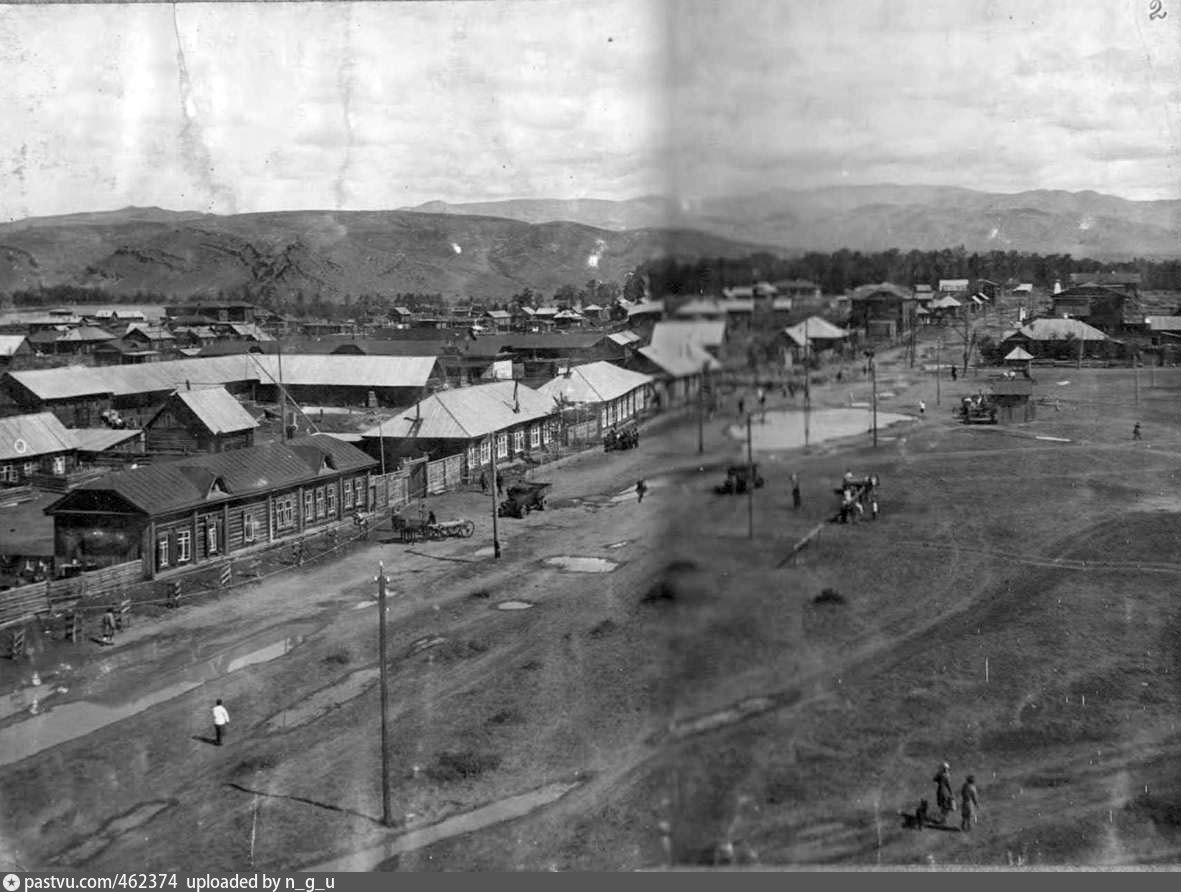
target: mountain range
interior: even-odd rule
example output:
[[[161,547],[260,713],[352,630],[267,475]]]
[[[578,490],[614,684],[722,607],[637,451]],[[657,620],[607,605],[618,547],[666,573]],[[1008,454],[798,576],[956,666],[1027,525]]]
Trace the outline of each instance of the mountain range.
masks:
[[[1136,257],[1157,258],[1181,256],[1181,200],[1134,201],[1090,191],[1075,192],[1040,190],[1003,195],[958,187],[875,185],[867,186],[837,186],[807,190],[774,189],[751,195],[685,201],[649,196],[623,201],[583,200],[514,200],[468,204],[428,203],[409,210],[439,214],[484,214],[530,222],[569,220],[612,230],[667,226],[703,231],[735,241],[774,245],[787,252],[809,251],[910,249],[933,250],[961,245],[970,251],[1012,250],[1117,261]]]
[[[526,288],[548,294],[565,284],[580,285],[591,279],[619,282],[642,261],[657,258],[741,257],[760,250],[788,257],[805,251],[966,248],[970,251],[1012,250],[1109,260],[1181,257],[1181,201],[1133,201],[1094,192],[1035,191],[1012,194],[987,193],[964,188],[881,185],[797,190],[773,189],[754,195],[681,201],[653,195],[627,200],[513,200],[464,204],[437,202],[393,211],[293,211],[224,215],[142,208],[27,219],[0,225],[0,293],[63,283],[99,288],[118,296],[150,291],[176,297],[214,294],[244,286],[339,300],[349,295],[419,292],[502,300]]]

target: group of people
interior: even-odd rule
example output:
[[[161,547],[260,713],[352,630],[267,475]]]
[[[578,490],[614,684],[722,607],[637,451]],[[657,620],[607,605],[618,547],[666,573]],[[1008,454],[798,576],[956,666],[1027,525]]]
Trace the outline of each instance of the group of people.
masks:
[[[948,815],[956,810],[956,801],[951,780],[949,763],[943,762],[933,780],[936,785],[936,807],[939,813],[937,821],[930,813],[927,799],[921,800],[913,821],[914,828],[920,830],[926,825],[935,823],[946,825]],[[960,789],[960,811],[961,815],[960,830],[967,833],[978,822],[979,810],[978,793],[973,775],[968,775]]]
[[[844,475],[840,492],[841,498],[841,506],[835,521],[842,523],[848,523],[855,519],[864,517],[867,507],[872,519],[876,520],[879,514],[878,493],[880,482],[876,474],[871,474],[864,478],[856,478],[851,471],[847,470]]]

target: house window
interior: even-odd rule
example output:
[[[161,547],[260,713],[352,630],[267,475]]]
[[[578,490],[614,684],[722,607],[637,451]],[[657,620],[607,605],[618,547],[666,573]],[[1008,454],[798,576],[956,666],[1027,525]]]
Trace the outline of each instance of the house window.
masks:
[[[507,433],[499,433],[496,438],[496,449],[498,458],[506,458],[508,455],[508,437]]]
[[[295,525],[294,509],[295,505],[295,498],[292,494],[284,498],[276,500],[275,505],[275,521],[277,529],[289,529]]]
[[[346,511],[353,507],[353,491],[351,481],[345,479],[342,484],[343,486],[343,506]]]
[[[0,466],[0,481],[5,482],[17,482],[19,478],[16,467],[10,464]]]
[[[165,568],[169,566],[169,540],[167,535],[158,537],[157,548],[157,562],[158,568]]]
[[[218,544],[217,525],[215,520],[207,520],[206,525],[206,549],[208,554],[218,554]]]
[[[524,451],[524,438],[525,432],[522,430],[517,430],[513,432],[513,450],[518,453]]]
[[[539,448],[541,444],[541,432],[540,425],[534,425],[530,426],[530,448]]]
[[[65,474],[65,468],[66,464],[64,456],[55,456],[52,460],[52,472],[54,475],[61,476]]]
[[[314,518],[314,493],[310,490],[306,490],[303,496],[303,518],[305,523]]]
[[[37,463],[32,461],[24,462],[23,469],[24,477],[28,478],[37,471]]]
[[[191,556],[192,534],[190,530],[181,530],[177,532],[177,563],[183,563],[191,560]]]
[[[478,447],[472,446],[467,449],[467,465],[469,469],[471,469],[479,466],[479,451]]]
[[[491,459],[491,449],[489,440],[485,439],[481,441],[479,449],[480,459],[480,466],[485,465],[490,463]]]
[[[335,516],[337,512],[337,494],[335,484],[327,486],[327,511],[329,516]]]
[[[326,512],[325,505],[325,487],[318,487],[315,492],[316,516],[320,518],[324,517]]]
[[[243,518],[243,537],[245,542],[254,542],[256,535],[256,521],[253,515],[244,513]]]
[[[553,423],[546,421],[542,427],[542,436],[543,444],[548,445],[552,437],[552,429]]]
[[[601,427],[606,429],[610,424],[606,407],[601,412]]]
[[[354,481],[355,491],[355,507],[359,510],[364,508],[366,503],[365,490],[365,482],[364,478],[358,478]]]

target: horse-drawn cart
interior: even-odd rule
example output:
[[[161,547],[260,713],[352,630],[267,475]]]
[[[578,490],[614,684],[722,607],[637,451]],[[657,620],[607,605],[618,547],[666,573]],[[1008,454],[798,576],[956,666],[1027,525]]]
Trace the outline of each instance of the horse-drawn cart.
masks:
[[[459,519],[432,522],[418,518],[409,518],[394,512],[391,517],[391,526],[394,532],[398,533],[402,542],[415,542],[421,540],[437,540],[450,537],[459,538],[470,538],[475,533],[475,524],[471,520]]]
[[[500,504],[498,508],[498,516],[505,517],[523,518],[532,510],[544,510],[546,495],[552,484],[547,482],[529,482],[521,481],[508,486],[505,492],[506,497]]]

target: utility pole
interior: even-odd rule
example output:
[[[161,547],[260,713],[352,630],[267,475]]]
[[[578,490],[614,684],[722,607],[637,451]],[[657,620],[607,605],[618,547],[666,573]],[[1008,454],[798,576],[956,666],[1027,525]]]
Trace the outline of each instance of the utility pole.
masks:
[[[383,562],[379,562],[378,587],[379,631],[380,699],[380,736],[382,791],[382,824],[387,827],[393,826],[390,774],[388,711],[387,616],[387,578],[384,572]]]
[[[699,383],[697,399],[698,407],[698,455],[703,454],[704,450],[704,396],[705,370],[709,367],[706,365],[703,369],[701,380]]]
[[[279,399],[281,407],[281,442],[285,443],[288,439],[286,402],[287,396],[283,384],[282,357],[282,341],[277,339],[276,346],[279,380],[278,384],[279,388]]]
[[[1138,352],[1133,354],[1134,380],[1135,405],[1139,406],[1139,355]]]
[[[810,342],[808,336],[808,320],[804,321],[804,335],[805,339],[804,350],[804,436],[805,440],[804,445],[805,450],[809,449],[810,431],[810,411],[811,407],[810,394],[810,383],[809,352]]]
[[[490,433],[488,437],[490,457],[490,491],[492,495],[493,556],[498,560],[501,556],[501,549],[498,534],[498,476],[497,472],[494,433]]]
[[[876,449],[878,445],[877,403],[875,351],[872,348],[864,352],[868,359],[871,377],[871,391],[872,423],[873,445]]]
[[[941,403],[941,362],[943,342],[941,336],[937,342],[937,357],[936,380],[937,391],[936,398],[936,404],[938,407]]]
[[[754,499],[755,479],[752,443],[752,413],[748,413],[746,418],[747,438],[748,470],[747,488],[748,498],[748,537],[754,539]]]

